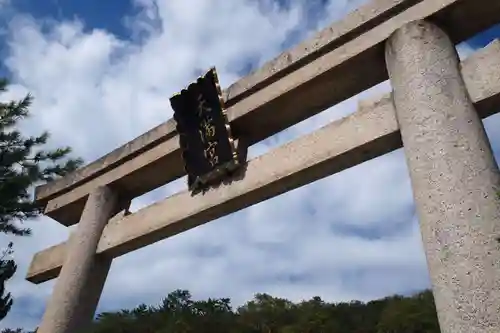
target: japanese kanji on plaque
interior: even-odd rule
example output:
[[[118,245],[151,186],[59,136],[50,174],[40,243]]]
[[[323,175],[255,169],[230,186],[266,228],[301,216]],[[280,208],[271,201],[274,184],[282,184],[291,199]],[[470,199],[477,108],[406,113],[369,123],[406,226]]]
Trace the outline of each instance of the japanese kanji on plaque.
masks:
[[[206,74],[198,78],[196,82],[192,83],[185,89],[170,98],[170,102],[173,109],[179,135],[182,154],[188,179],[188,187],[192,192],[203,188],[213,181],[219,180],[229,172],[237,168],[239,163],[238,157],[234,142],[224,108],[224,103],[215,68],[211,68]]]

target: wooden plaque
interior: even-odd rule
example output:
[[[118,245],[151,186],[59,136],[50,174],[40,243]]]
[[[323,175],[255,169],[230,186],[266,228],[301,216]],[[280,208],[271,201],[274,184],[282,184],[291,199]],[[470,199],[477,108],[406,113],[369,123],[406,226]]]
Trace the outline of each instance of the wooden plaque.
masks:
[[[177,126],[185,169],[188,176],[188,186],[191,191],[196,191],[204,188],[211,183],[222,178],[238,167],[239,161],[233,138],[231,134],[230,126],[225,113],[223,98],[215,68],[211,68],[206,74],[198,78],[196,82],[192,83],[185,89],[171,97],[170,102],[174,112],[174,118],[177,122]]]

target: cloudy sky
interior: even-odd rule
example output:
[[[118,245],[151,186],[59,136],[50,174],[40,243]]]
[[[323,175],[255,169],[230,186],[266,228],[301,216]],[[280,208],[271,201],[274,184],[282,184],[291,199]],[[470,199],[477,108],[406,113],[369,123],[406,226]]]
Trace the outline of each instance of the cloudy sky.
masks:
[[[173,116],[168,99],[200,72],[215,64],[224,87],[359,6],[367,0],[138,0],[132,1],[0,0],[0,75],[9,77],[12,84],[9,92],[0,97],[4,100],[19,97],[30,91],[35,98],[30,119],[21,125],[28,134],[36,134],[48,129],[52,135],[50,146],[71,145],[88,163]],[[195,298],[230,297],[236,307],[260,291],[298,301],[317,295],[329,301],[368,300],[396,293],[409,293],[429,287],[429,280],[402,149],[286,194],[126,255],[115,260],[99,305],[99,312],[158,302],[170,292],[178,288],[190,290]],[[7,286],[15,298],[15,306],[0,327],[36,327],[53,286],[53,281],[36,286],[25,281],[24,276],[34,253],[66,239],[70,231],[47,217],[28,222],[35,235],[28,238],[14,239],[18,273]],[[390,90],[389,84],[385,82],[251,148],[250,155],[257,156],[356,110],[358,100]],[[134,210],[185,188],[185,178],[134,200]],[[498,26],[458,47],[463,58],[500,35]],[[492,116],[484,122],[498,158],[500,154],[500,116]],[[13,237],[0,236],[1,248]]]

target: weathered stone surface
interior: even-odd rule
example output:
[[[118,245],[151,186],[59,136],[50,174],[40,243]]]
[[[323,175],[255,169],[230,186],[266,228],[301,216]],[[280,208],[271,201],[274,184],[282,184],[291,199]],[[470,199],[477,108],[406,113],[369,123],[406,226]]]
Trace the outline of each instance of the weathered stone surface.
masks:
[[[429,269],[440,326],[443,333],[492,333],[500,331],[500,248],[498,240],[500,236],[500,200],[496,197],[500,187],[500,173],[492,152],[483,124],[468,94],[478,93],[471,86],[468,93],[459,68],[459,61],[453,44],[446,34],[435,25],[424,21],[416,21],[403,26],[387,42],[386,57],[393,90],[393,97],[407,161]],[[490,77],[486,75],[484,85],[488,84]],[[469,75],[479,74],[472,70]]]
[[[399,13],[422,0],[374,0],[359,8],[354,10],[341,20],[336,22],[319,32],[313,37],[302,42],[296,46],[284,52],[252,73],[244,77],[228,87],[224,92],[226,99],[232,104],[256,91],[288,74],[304,64],[317,58],[342,45]]]
[[[92,321],[111,263],[112,258],[96,255],[96,249],[103,230],[109,219],[122,208],[116,195],[107,187],[99,187],[90,194],[81,218],[76,230],[70,237],[60,276],[56,282],[52,296],[48,304],[37,332],[42,333],[72,333],[82,329]]]

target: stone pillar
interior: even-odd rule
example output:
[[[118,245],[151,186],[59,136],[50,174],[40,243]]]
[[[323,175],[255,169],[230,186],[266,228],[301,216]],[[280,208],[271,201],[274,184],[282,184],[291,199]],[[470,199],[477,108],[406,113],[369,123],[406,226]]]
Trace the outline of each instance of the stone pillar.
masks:
[[[408,24],[396,31],[389,39],[386,45],[386,62],[394,93],[394,101],[411,180],[440,325],[442,333],[487,333],[500,332],[500,201],[497,195],[500,185],[500,174],[482,123],[468,95],[459,68],[459,59],[453,44],[442,30],[429,22],[417,21]]]
[[[69,238],[66,257],[59,276],[56,282],[52,296],[48,303],[41,323],[38,329],[37,333],[75,333],[86,327],[92,321],[111,263],[112,259],[94,255],[104,228],[110,218],[122,208],[115,194],[107,187],[99,187],[89,195],[80,220],[75,230]]]

